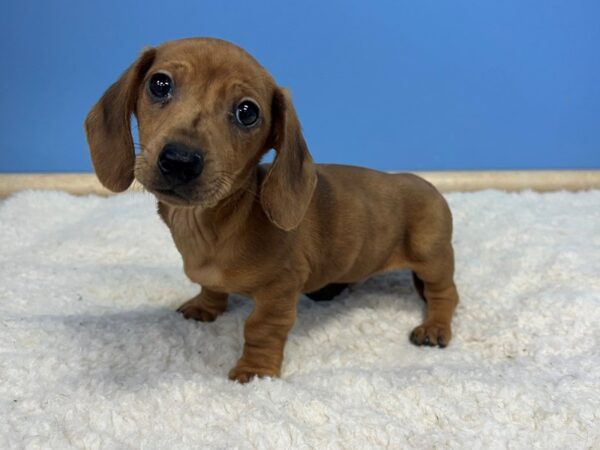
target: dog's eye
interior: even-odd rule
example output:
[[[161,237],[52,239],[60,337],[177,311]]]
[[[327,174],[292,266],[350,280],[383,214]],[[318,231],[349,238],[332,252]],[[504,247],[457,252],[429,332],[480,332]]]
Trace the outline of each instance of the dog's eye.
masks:
[[[152,97],[156,100],[164,102],[169,99],[172,93],[173,87],[173,82],[171,78],[166,73],[159,72],[152,75],[149,81],[148,85],[148,89]]]
[[[235,116],[239,124],[245,127],[250,127],[254,125],[258,122],[259,116],[259,107],[253,102],[249,100],[243,100],[237,107],[235,112]]]

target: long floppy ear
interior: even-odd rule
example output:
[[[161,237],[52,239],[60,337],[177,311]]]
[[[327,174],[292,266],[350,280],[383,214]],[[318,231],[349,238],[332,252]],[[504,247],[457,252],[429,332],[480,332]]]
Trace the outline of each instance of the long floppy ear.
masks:
[[[85,122],[85,130],[93,164],[98,178],[105,187],[115,192],[125,191],[131,184],[134,178],[134,168],[135,156],[132,136],[130,126],[130,118],[135,109],[140,84],[154,59],[156,50],[151,48],[144,51],[141,55],[103,95],[90,111]]]
[[[277,88],[274,94],[272,108],[272,118],[271,143],[276,152],[276,156],[261,186],[261,202],[263,209],[271,222],[281,229],[288,231],[297,227],[304,216],[311,201],[317,182],[317,172],[301,131],[301,127],[287,90]]]

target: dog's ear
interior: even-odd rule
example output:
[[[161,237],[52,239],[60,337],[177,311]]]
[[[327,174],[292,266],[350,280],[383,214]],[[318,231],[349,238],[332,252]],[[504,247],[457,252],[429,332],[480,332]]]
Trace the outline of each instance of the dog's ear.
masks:
[[[93,164],[98,178],[105,187],[115,192],[125,191],[131,184],[134,178],[134,168],[135,156],[130,124],[131,115],[135,110],[140,85],[155,56],[156,50],[151,48],[144,51],[141,55],[103,95],[90,111],[85,122],[85,130]]]
[[[261,186],[261,202],[263,209],[271,222],[281,229],[288,231],[297,227],[303,218],[310,203],[317,183],[317,172],[301,131],[301,127],[287,90],[277,88],[274,93],[272,105],[272,124],[270,142],[276,153],[275,159]]]

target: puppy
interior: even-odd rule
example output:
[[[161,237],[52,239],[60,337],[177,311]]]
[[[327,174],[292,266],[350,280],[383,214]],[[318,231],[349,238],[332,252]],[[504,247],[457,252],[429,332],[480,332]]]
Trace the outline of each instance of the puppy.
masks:
[[[413,271],[415,282],[427,305],[425,321],[411,332],[410,339],[414,344],[445,347],[451,339],[451,319],[459,298],[453,279],[452,216],[443,196],[429,183],[411,174],[389,174],[352,166],[314,164],[288,92],[278,86],[266,70],[244,50],[223,40],[201,38],[173,41],[145,51],[104,94],[87,116],[85,127],[94,168],[101,183],[116,193],[128,189],[134,178],[158,198],[158,212],[170,230],[176,246],[182,256],[186,275],[201,286],[201,292],[178,309],[187,318],[211,322],[226,310],[229,293],[238,293],[254,299],[254,309],[245,323],[243,353],[228,378],[244,383],[256,376],[280,377],[285,342],[295,320],[299,294],[319,290],[331,284],[353,283],[382,272],[408,267]],[[129,121],[133,113],[139,125],[140,152],[136,157]],[[260,165],[260,159],[272,148],[277,153],[272,165]]]

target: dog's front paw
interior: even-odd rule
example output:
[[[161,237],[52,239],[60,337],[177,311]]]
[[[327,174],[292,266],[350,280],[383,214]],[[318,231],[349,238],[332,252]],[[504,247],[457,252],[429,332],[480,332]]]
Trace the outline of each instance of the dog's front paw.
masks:
[[[191,319],[204,322],[211,322],[215,320],[223,311],[211,311],[202,306],[201,302],[196,298],[194,298],[182,304],[176,311],[180,313],[187,319]]]
[[[262,378],[265,377],[279,377],[279,371],[266,368],[254,367],[250,367],[245,364],[241,362],[237,362],[239,363],[232,369],[230,371],[228,375],[229,379],[243,384],[247,383],[256,377]]]
[[[447,346],[452,336],[450,324],[442,324],[438,322],[432,322],[430,323],[426,322],[412,330],[410,337],[410,341],[414,344],[419,346],[423,345],[432,346],[439,346],[441,349]]]

